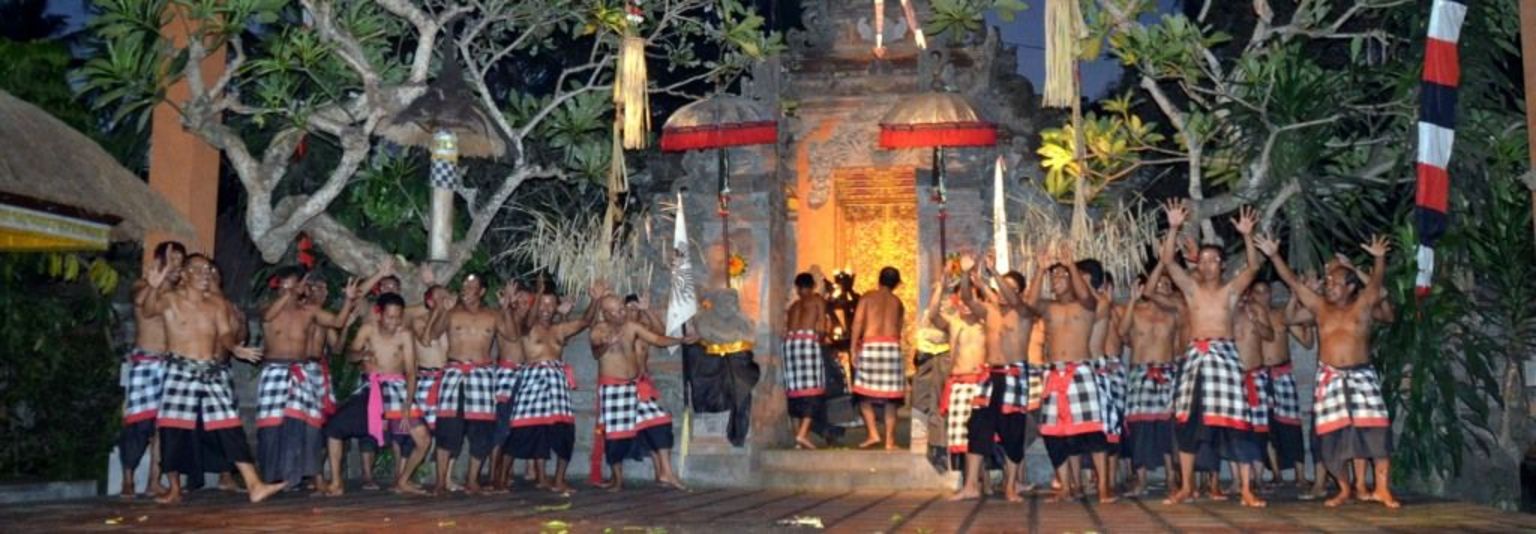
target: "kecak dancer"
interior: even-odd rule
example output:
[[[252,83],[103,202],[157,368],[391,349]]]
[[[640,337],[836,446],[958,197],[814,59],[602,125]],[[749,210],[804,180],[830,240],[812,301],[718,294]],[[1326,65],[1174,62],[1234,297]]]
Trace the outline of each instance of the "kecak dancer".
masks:
[[[1269,318],[1267,302],[1255,301],[1251,288],[1240,293],[1233,322],[1234,337],[1243,370],[1243,398],[1247,410],[1249,429],[1245,440],[1237,444],[1244,449],[1240,454],[1243,458],[1256,458],[1247,463],[1254,474],[1247,482],[1248,488],[1242,488],[1240,492],[1252,493],[1258,483],[1269,438],[1269,380],[1268,370],[1263,363],[1263,345],[1276,337]]]
[[[1320,448],[1316,451],[1330,472],[1339,482],[1339,494],[1325,502],[1326,506],[1337,506],[1355,496],[1361,499],[1379,501],[1390,509],[1401,506],[1390,491],[1390,458],[1393,446],[1389,416],[1383,397],[1380,377],[1370,362],[1370,336],[1374,322],[1393,320],[1390,308],[1380,305],[1385,301],[1383,287],[1389,242],[1380,235],[1362,246],[1374,259],[1373,268],[1362,288],[1360,276],[1348,265],[1330,264],[1324,280],[1324,293],[1320,295],[1300,282],[1278,253],[1278,243],[1266,237],[1259,244],[1264,253],[1273,259],[1278,274],[1290,287],[1300,301],[1316,318],[1319,330],[1319,373],[1313,407]],[[1367,492],[1365,470],[1366,460],[1375,462],[1375,492]],[[1348,465],[1353,460],[1354,488],[1350,487]]]
[[[426,428],[420,421],[419,409],[414,405],[417,384],[416,380],[415,337],[403,324],[404,300],[396,293],[385,293],[376,300],[381,312],[377,320],[360,327],[351,346],[351,354],[363,365],[366,381],[326,424],[325,431],[328,443],[331,483],[325,491],[325,495],[338,496],[343,493],[342,465],[345,439],[371,440],[380,446],[401,437],[410,439],[413,445],[409,457],[400,464],[393,488],[397,493],[424,494],[409,478],[423,461],[430,443]],[[372,466],[365,463],[364,470]]]
[[[505,445],[511,429],[509,424],[513,407],[512,398],[525,365],[525,358],[521,340],[512,336],[518,333],[517,325],[525,321],[534,295],[523,291],[515,280],[502,287],[498,294],[498,304],[501,309],[501,320],[506,326],[500,328],[496,345],[498,361],[495,376],[496,425],[493,439],[494,447],[492,453],[492,492],[510,491],[512,482],[511,477],[514,462],[510,451]]]
[[[195,254],[187,257],[182,269],[183,283],[169,292],[163,286],[174,266],[166,265],[149,277],[150,293],[147,298],[145,316],[165,318],[168,351],[163,394],[157,420],[162,458],[162,470],[169,476],[170,486],[156,501],[167,504],[181,502],[181,474],[223,470],[232,462],[247,481],[250,502],[259,502],[284,488],[282,483],[265,484],[256,470],[234,402],[228,366],[219,361],[220,354],[227,350],[239,358],[255,362],[261,359],[260,349],[237,346],[227,303],[216,293],[211,292],[212,264],[205,256]]]
[[[612,481],[604,486],[612,492],[623,488],[623,463],[626,459],[654,453],[656,475],[662,484],[681,490],[685,488],[672,468],[670,454],[674,439],[671,415],[660,406],[659,394],[651,377],[644,372],[640,353],[636,352],[637,341],[645,343],[645,347],[667,347],[696,342],[696,337],[681,339],[660,335],[644,324],[630,319],[621,300],[612,294],[598,298],[593,305],[602,309],[603,321],[593,324],[590,336],[592,348],[599,365],[598,408],[605,459],[612,472]]]
[[[1131,343],[1131,368],[1128,375],[1127,430],[1124,451],[1129,453],[1135,473],[1135,481],[1127,495],[1139,496],[1145,493],[1147,469],[1164,468],[1169,481],[1178,474],[1173,466],[1173,403],[1176,372],[1172,361],[1178,342],[1178,297],[1170,281],[1159,264],[1150,275],[1153,285],[1151,293],[1146,291],[1145,279],[1139,280],[1133,288],[1128,307],[1119,326],[1120,333]]]
[[[433,494],[444,495],[449,491],[448,478],[452,460],[456,458],[467,439],[470,453],[465,485],[465,491],[472,494],[480,492],[480,466],[494,449],[495,419],[494,391],[495,385],[495,365],[491,358],[492,347],[495,336],[504,326],[499,313],[482,305],[486,282],[477,274],[469,274],[463,280],[456,306],[450,293],[440,293],[441,299],[435,305],[428,323],[428,339],[435,339],[446,334],[448,340],[448,361],[437,385],[437,419],[434,431],[437,447],[437,483]]]
[[[1058,257],[1047,253],[1038,264],[1034,278],[1039,279],[1045,268],[1050,267],[1050,282],[1054,299],[1040,305],[1040,284],[1032,285],[1025,302],[1041,312],[1045,323],[1048,366],[1044,378],[1043,419],[1040,434],[1044,437],[1048,453],[1061,481],[1061,487],[1049,501],[1083,497],[1078,481],[1080,470],[1078,455],[1090,454],[1096,473],[1107,473],[1106,458],[1107,441],[1101,404],[1105,402],[1092,366],[1092,351],[1090,343],[1098,309],[1097,297],[1073,260],[1071,244],[1062,243]],[[1116,502],[1108,477],[1100,475],[1097,480],[1100,503]]]
[[[1313,347],[1312,331],[1301,320],[1299,313],[1300,303],[1293,292],[1285,304],[1276,307],[1272,301],[1271,284],[1256,283],[1250,289],[1253,301],[1271,306],[1268,316],[1274,336],[1263,343],[1263,358],[1269,377],[1269,398],[1270,404],[1269,431],[1270,443],[1269,454],[1274,475],[1273,482],[1279,483],[1283,470],[1294,468],[1297,488],[1305,490],[1308,485],[1304,468],[1305,454],[1298,389],[1292,368],[1289,338],[1294,337],[1303,348]]]
[[[796,448],[813,449],[818,447],[807,438],[813,422],[823,407],[827,379],[822,343],[830,333],[830,317],[825,311],[828,303],[815,291],[815,278],[809,273],[799,273],[795,279],[797,298],[787,310],[785,339],[783,345],[783,382],[788,400],[788,414],[795,423]]]
[[[567,339],[589,326],[591,313],[586,317],[556,323],[556,317],[570,312],[570,303],[562,303],[555,295],[546,292],[539,294],[526,325],[517,325],[504,313],[504,322],[509,328],[518,327],[508,335],[520,338],[526,363],[513,396],[511,431],[504,446],[517,459],[533,460],[536,485],[542,489],[565,493],[573,491],[566,480],[566,471],[573,452],[575,438],[574,413],[571,406],[570,392],[577,387],[570,366],[561,360]],[[552,480],[547,477],[544,463],[553,454],[556,458],[556,470]],[[590,293],[594,302],[603,294],[596,283]]]
[[[1205,246],[1200,249],[1194,275],[1173,261],[1175,238],[1190,212],[1176,200],[1166,207],[1169,227],[1160,252],[1160,260],[1176,286],[1180,289],[1187,304],[1193,342],[1187,350],[1175,399],[1176,437],[1179,449],[1182,488],[1169,496],[1165,503],[1176,504],[1192,498],[1194,491],[1193,473],[1196,456],[1203,449],[1214,452],[1222,459],[1239,463],[1239,486],[1243,488],[1242,505],[1263,507],[1266,503],[1250,491],[1251,463],[1260,460],[1247,454],[1252,426],[1243,387],[1243,366],[1233,339],[1233,313],[1239,294],[1254,280],[1262,261],[1254,247],[1251,233],[1257,218],[1251,208],[1243,208],[1234,226],[1243,237],[1248,260],[1245,268],[1227,282],[1222,282],[1222,253],[1219,247]]]
[[[416,395],[414,404],[429,432],[435,431],[442,372],[447,363],[448,340],[446,332],[433,338],[428,331],[431,312],[439,302],[450,302],[456,299],[444,286],[430,284],[424,295],[420,312],[416,312],[410,323],[411,330],[416,337]],[[407,309],[407,314],[412,314],[413,307]]]
[[[161,398],[164,375],[164,359],[167,346],[164,318],[159,316],[151,317],[145,313],[148,297],[152,292],[147,275],[170,266],[165,283],[174,288],[179,281],[181,267],[186,255],[185,246],[178,242],[166,240],[155,247],[153,255],[155,262],[153,269],[133,285],[135,323],[137,327],[134,347],[124,358],[123,386],[125,398],[123,424],[118,443],[122,475],[121,498],[130,499],[136,495],[135,472],[146,451],[152,453],[145,494],[153,496],[161,492],[158,440],[155,435],[155,423]]]
[[[854,378],[853,392],[861,398],[860,410],[869,436],[858,448],[868,448],[885,441],[885,450],[896,450],[895,429],[897,409],[906,393],[906,377],[900,343],[905,307],[893,292],[901,281],[900,271],[888,265],[879,272],[879,289],[860,298],[851,327],[851,344],[857,355],[853,358]],[[874,411],[877,405],[883,410],[885,427],[883,441],[876,425]]]
[[[974,259],[962,258],[962,268],[970,273],[960,286],[961,307],[958,325],[954,318],[942,318],[948,324],[957,352],[957,369],[976,358],[971,355],[974,332],[970,327],[972,318],[983,318],[985,372],[979,373],[982,382],[975,395],[964,438],[967,455],[965,486],[951,499],[978,498],[982,488],[982,463],[993,451],[995,444],[1001,443],[1004,454],[1004,496],[1010,502],[1022,502],[1015,479],[1023,461],[1028,419],[1028,347],[1037,313],[1022,303],[1023,275],[1011,271],[996,280],[986,268],[981,269],[988,281],[996,281],[997,292],[991,292],[974,268]],[[967,383],[965,376],[952,373],[953,381],[952,393]],[[952,416],[958,399],[952,395],[949,400]],[[990,254],[985,264],[996,264]]]
[[[1106,472],[1094,474],[1108,478],[1112,487],[1116,484],[1119,459],[1124,456],[1121,445],[1123,435],[1126,394],[1126,373],[1121,358],[1124,343],[1116,326],[1118,305],[1113,301],[1113,283],[1111,275],[1103,270],[1102,264],[1098,260],[1087,259],[1078,261],[1078,269],[1094,290],[1097,307],[1095,311],[1094,327],[1090,335],[1090,350],[1092,367],[1099,387],[1102,401],[1100,405],[1106,440]]]
[[[323,468],[321,454],[325,442],[321,432],[326,416],[326,401],[330,394],[325,363],[308,358],[312,345],[322,344],[327,329],[344,327],[361,292],[355,279],[346,287],[346,302],[339,313],[333,314],[323,309],[322,294],[308,281],[308,276],[301,267],[289,267],[281,270],[274,276],[280,293],[263,311],[263,332],[266,351],[258,383],[257,437],[259,464],[265,479],[285,481],[291,487],[295,487],[306,477],[319,477]],[[324,483],[316,479],[317,487],[323,489]]]

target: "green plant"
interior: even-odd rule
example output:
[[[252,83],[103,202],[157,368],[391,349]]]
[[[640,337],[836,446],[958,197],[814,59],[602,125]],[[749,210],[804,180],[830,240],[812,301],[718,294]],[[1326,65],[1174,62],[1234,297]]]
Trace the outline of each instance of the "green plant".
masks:
[[[1086,171],[1087,199],[1090,203],[1109,185],[1129,176],[1145,165],[1158,163],[1157,159],[1145,160],[1142,155],[1149,153],[1157,154],[1165,136],[1157,132],[1158,127],[1155,123],[1145,122],[1130,110],[1135,104],[1130,92],[1101,102],[1105,115],[1089,112],[1083,118]],[[1075,158],[1076,135],[1073,125],[1067,124],[1056,128],[1048,128],[1041,131],[1041,146],[1037,152],[1046,171],[1044,189],[1059,201],[1070,201],[1076,188],[1077,178],[1083,173],[1085,165],[1079,165]]]
[[[1029,7],[1020,0],[934,0],[931,7],[931,15],[924,29],[928,34],[936,36],[947,34],[960,38],[981,32],[984,28],[984,15],[989,10],[994,11],[1003,22],[1012,22],[1018,13]]]

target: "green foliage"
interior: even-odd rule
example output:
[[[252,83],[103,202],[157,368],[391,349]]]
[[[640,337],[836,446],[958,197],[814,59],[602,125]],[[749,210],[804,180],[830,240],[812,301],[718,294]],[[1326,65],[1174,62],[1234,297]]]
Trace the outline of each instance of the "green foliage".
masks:
[[[1135,26],[1123,32],[1110,34],[1111,51],[1125,66],[1135,66],[1157,78],[1173,78],[1194,81],[1206,76],[1202,71],[1202,50],[1230,40],[1230,34],[1201,27],[1181,14],[1173,15],[1163,15],[1157,24],[1145,26]]]
[[[1134,106],[1132,95],[1128,93],[1100,103],[1106,114],[1102,116],[1089,112],[1083,118],[1087,180],[1089,188],[1088,200],[1092,201],[1107,185],[1130,175],[1143,164],[1143,154],[1155,150],[1156,145],[1164,140],[1155,123],[1145,122],[1131,111]],[[1084,173],[1082,166],[1075,159],[1076,137],[1073,125],[1068,124],[1055,128],[1041,130],[1041,146],[1037,151],[1046,170],[1044,186],[1046,191],[1059,201],[1070,201],[1076,188],[1077,178]]]
[[[102,294],[77,270],[74,281],[51,275],[57,255],[0,253],[0,350],[7,356],[0,359],[0,479],[76,480],[101,477],[119,425],[122,397],[116,384],[119,348],[114,346],[112,332],[116,322],[109,297]]]
[[[1029,7],[1022,0],[934,0],[931,7],[932,12],[924,29],[926,33],[935,36],[949,34],[958,39],[962,39],[970,35],[982,32],[984,28],[984,14],[990,10],[994,11],[1002,22],[1012,22],[1018,13]]]

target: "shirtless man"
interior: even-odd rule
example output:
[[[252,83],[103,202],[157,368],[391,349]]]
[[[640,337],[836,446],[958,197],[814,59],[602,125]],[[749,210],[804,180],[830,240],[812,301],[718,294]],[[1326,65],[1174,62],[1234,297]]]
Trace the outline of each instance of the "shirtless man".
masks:
[[[1294,337],[1302,347],[1311,348],[1313,343],[1311,330],[1300,319],[1298,312],[1300,304],[1294,293],[1285,304],[1277,306],[1272,302],[1271,284],[1255,282],[1250,289],[1253,301],[1270,306],[1268,315],[1273,336],[1263,343],[1263,363],[1269,374],[1270,426],[1269,456],[1274,475],[1272,482],[1278,483],[1284,470],[1294,467],[1297,487],[1305,491],[1308,484],[1304,468],[1305,456],[1298,391],[1291,364],[1290,338]]]
[[[1090,338],[1091,363],[1097,380],[1101,398],[1100,406],[1104,423],[1106,442],[1106,470],[1102,475],[1108,478],[1111,487],[1117,487],[1119,460],[1126,456],[1122,451],[1122,438],[1124,434],[1124,422],[1126,373],[1121,358],[1124,342],[1117,327],[1120,305],[1114,302],[1112,277],[1096,259],[1079,260],[1078,269],[1087,280],[1095,294],[1096,305],[1094,326]],[[1096,281],[1090,275],[1094,272],[1102,273]],[[1101,476],[1096,470],[1094,476]]]
[[[186,255],[185,247],[180,242],[166,241],[156,246],[153,255],[155,261],[144,277],[134,283],[133,288],[136,331],[135,346],[124,358],[123,381],[125,402],[122,428],[118,442],[122,477],[120,496],[126,500],[136,497],[135,472],[146,451],[152,456],[147,479],[146,495],[161,494],[158,442],[155,438],[155,421],[161,396],[166,346],[165,322],[162,317],[148,317],[145,313],[148,295],[152,292],[147,278],[156,271],[170,267],[166,283],[173,287],[178,283],[181,267]]]
[[[447,335],[448,361],[440,379],[435,436],[437,444],[437,483],[433,494],[441,496],[448,492],[448,477],[453,459],[457,457],[467,437],[470,451],[465,489],[470,494],[480,493],[480,466],[492,451],[496,420],[494,403],[495,367],[491,354],[493,341],[503,326],[498,311],[484,306],[482,299],[485,292],[484,280],[476,274],[469,274],[463,280],[457,305],[444,294],[434,307],[428,323],[428,340]]]
[[[1215,451],[1222,459],[1239,462],[1239,486],[1243,489],[1242,502],[1243,506],[1266,506],[1265,502],[1250,491],[1251,463],[1259,459],[1245,455],[1247,447],[1242,446],[1252,427],[1242,388],[1243,366],[1233,339],[1233,317],[1239,296],[1255,277],[1262,261],[1253,245],[1251,233],[1257,219],[1252,209],[1244,207],[1236,222],[1236,229],[1244,238],[1247,260],[1246,267],[1229,281],[1222,282],[1222,254],[1220,248],[1209,246],[1200,249],[1196,267],[1198,275],[1193,275],[1173,260],[1175,238],[1190,212],[1176,200],[1167,206],[1169,229],[1160,251],[1160,260],[1186,301],[1193,343],[1187,351],[1175,402],[1176,436],[1179,448],[1182,488],[1165,499],[1165,504],[1177,504],[1192,498],[1194,491],[1193,473],[1196,455],[1203,447]]]
[[[422,306],[409,306],[406,311],[412,333],[416,336],[416,393],[414,405],[416,412],[411,416],[421,418],[429,432],[429,439],[436,428],[438,401],[443,370],[447,363],[448,338],[446,333],[432,338],[427,330],[431,313],[438,302],[451,302],[457,299],[444,286],[430,285],[424,294]]]
[[[604,486],[611,491],[619,491],[623,485],[623,460],[632,457],[633,448],[654,453],[656,473],[662,484],[678,489],[685,489],[673,470],[670,461],[670,453],[673,443],[671,416],[659,405],[659,397],[651,378],[643,368],[640,353],[636,352],[637,341],[643,342],[645,347],[667,347],[696,342],[696,337],[681,339],[660,335],[644,324],[631,319],[621,300],[612,294],[597,299],[604,321],[593,324],[590,334],[592,350],[599,364],[598,409],[602,426],[606,461],[612,472],[612,481]]]
[[[1093,353],[1090,342],[1098,314],[1098,299],[1074,260],[1071,245],[1064,242],[1057,254],[1046,253],[1037,266],[1034,278],[1041,279],[1046,268],[1050,268],[1050,282],[1054,298],[1042,304],[1039,296],[1041,284],[1033,284],[1024,302],[1041,312],[1045,324],[1046,340],[1046,356],[1049,362],[1044,384],[1045,396],[1042,407],[1044,419],[1040,429],[1049,454],[1062,485],[1049,501],[1083,497],[1078,483],[1080,455],[1090,454],[1096,473],[1107,473],[1106,450],[1108,446],[1100,403],[1104,402],[1092,365]],[[1098,476],[1099,502],[1111,503],[1116,501],[1107,476]],[[1061,414],[1069,414],[1069,419],[1062,420]]]
[[[783,344],[783,382],[788,400],[788,413],[795,422],[795,438],[797,448],[816,449],[816,445],[807,438],[818,411],[822,409],[822,402],[826,389],[826,380],[822,341],[830,334],[830,322],[825,299],[815,292],[815,278],[809,273],[799,273],[795,279],[797,297],[787,310],[785,338]]]
[[[886,450],[896,450],[895,435],[897,408],[905,395],[906,385],[905,369],[900,344],[905,308],[893,291],[901,282],[900,273],[896,268],[887,266],[879,272],[879,289],[860,296],[851,327],[851,346],[858,352],[854,362],[854,378],[853,393],[861,398],[860,411],[869,436],[858,448],[868,448],[883,442],[874,415],[877,403],[883,411],[885,424],[884,439]]]
[[[526,363],[513,398],[511,429],[507,445],[516,459],[533,460],[536,487],[560,493],[568,493],[574,490],[566,481],[566,471],[574,449],[575,427],[569,392],[576,387],[574,376],[569,365],[561,360],[567,339],[589,326],[591,313],[580,318],[556,323],[556,316],[568,314],[571,306],[550,293],[538,294],[528,319],[524,325],[516,325]],[[552,454],[557,458],[555,474],[552,480],[547,477],[544,463]],[[590,295],[594,303],[605,294],[598,284],[594,284]],[[509,317],[503,320],[510,325],[513,321]]]
[[[342,466],[345,439],[371,440],[378,445],[393,441],[396,436],[405,435],[414,442],[411,452],[398,471],[393,485],[396,493],[419,494],[425,493],[409,479],[424,460],[429,442],[427,431],[415,415],[416,381],[415,335],[403,323],[404,300],[396,293],[384,293],[375,301],[381,312],[376,320],[360,327],[350,348],[351,360],[362,364],[365,374],[366,385],[352,396],[327,423],[325,430],[328,440],[329,464],[332,483],[324,493],[329,496],[343,495]]]
[[[164,504],[180,503],[181,497],[181,473],[202,473],[201,450],[210,447],[236,466],[247,482],[250,502],[259,502],[284,488],[282,483],[265,484],[254,466],[231,389],[228,366],[217,360],[226,350],[243,360],[260,361],[261,350],[235,345],[235,327],[230,324],[225,301],[209,291],[213,264],[201,254],[187,256],[182,271],[183,283],[168,291],[165,283],[174,267],[166,264],[150,276],[147,282],[151,289],[146,301],[145,316],[164,318],[168,352],[163,395],[157,418],[162,456],[162,469],[170,479],[170,488],[155,500]]]
[[[1130,341],[1132,351],[1128,385],[1126,452],[1130,455],[1136,476],[1128,495],[1139,496],[1145,493],[1147,470],[1163,466],[1167,477],[1175,476],[1172,453],[1173,437],[1172,407],[1174,394],[1175,374],[1172,362],[1179,331],[1177,294],[1159,264],[1149,276],[1154,282],[1151,292],[1147,292],[1143,279],[1133,286],[1131,298],[1118,326],[1122,336]]]
[[[511,490],[514,461],[506,444],[510,433],[511,401],[525,364],[525,359],[520,338],[512,337],[518,333],[516,325],[525,320],[534,295],[524,292],[515,280],[504,285],[497,295],[498,306],[501,310],[499,320],[504,322],[499,329],[496,346],[498,359],[495,377],[496,425],[493,437],[492,463],[491,467],[492,479],[490,492],[499,493]]]
[[[294,488],[306,477],[319,477],[323,468],[321,454],[323,443],[322,428],[326,414],[324,402],[329,393],[325,363],[308,358],[325,329],[344,327],[361,292],[355,280],[347,286],[347,301],[338,315],[328,312],[315,302],[320,296],[301,267],[288,267],[278,271],[279,295],[263,311],[265,356],[258,381],[257,439],[259,464],[264,478],[283,481]],[[325,485],[316,479],[317,490]]]
[[[1339,484],[1340,493],[1324,503],[1328,506],[1337,506],[1349,500],[1353,494],[1365,500],[1365,460],[1374,462],[1376,487],[1367,500],[1377,501],[1391,509],[1401,506],[1390,491],[1391,425],[1381,389],[1380,377],[1370,363],[1370,337],[1374,322],[1392,319],[1390,310],[1379,306],[1385,298],[1383,287],[1389,242],[1379,235],[1361,247],[1374,258],[1374,265],[1363,288],[1358,274],[1347,265],[1329,265],[1324,282],[1324,293],[1320,295],[1300,282],[1279,254],[1277,242],[1266,237],[1258,245],[1274,261],[1277,273],[1290,287],[1303,306],[1315,316],[1319,331],[1319,394],[1314,400],[1320,456]],[[1355,484],[1352,491],[1345,469],[1351,459],[1354,463]]]
[[[959,287],[960,305],[954,315],[932,317],[934,325],[948,329],[956,360],[947,384],[951,453],[961,448],[966,455],[964,486],[950,500],[979,498],[983,487],[983,463],[993,452],[994,443],[1001,441],[1005,455],[1003,492],[1008,502],[1022,502],[1015,480],[1023,458],[1027,419],[1025,413],[1028,395],[1025,379],[1028,344],[1036,313],[1023,304],[1019,293],[1025,284],[1022,275],[1011,271],[998,280],[984,267],[978,273],[973,259],[965,256],[960,267],[967,272]],[[986,289],[988,280],[997,282],[997,292]],[[937,300],[929,307],[930,313],[941,308]],[[934,296],[943,294],[941,285],[934,288]],[[984,265],[996,264],[989,255]]]
[[[1240,456],[1253,459],[1248,462],[1248,468],[1256,475],[1247,480],[1248,487],[1240,489],[1239,493],[1253,493],[1262,469],[1269,432],[1269,381],[1268,370],[1263,363],[1263,345],[1276,337],[1271,325],[1267,302],[1260,302],[1253,298],[1253,293],[1251,289],[1241,291],[1233,321],[1233,333],[1243,371],[1242,383],[1244,404],[1247,410],[1249,431],[1239,435],[1245,439],[1233,445],[1241,448]],[[1264,286],[1259,282],[1252,286]]]

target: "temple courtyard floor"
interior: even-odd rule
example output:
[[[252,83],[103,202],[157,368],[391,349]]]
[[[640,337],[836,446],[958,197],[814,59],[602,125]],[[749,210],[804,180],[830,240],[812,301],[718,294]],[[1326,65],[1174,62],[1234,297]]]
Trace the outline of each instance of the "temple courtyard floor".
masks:
[[[0,507],[0,532],[140,531],[145,532],[219,531],[224,532],[375,532],[684,533],[813,532],[819,526],[829,532],[991,533],[998,532],[1535,532],[1536,515],[1512,513],[1472,504],[1407,496],[1401,510],[1392,511],[1373,504],[1351,504],[1329,510],[1317,502],[1300,502],[1285,490],[1273,495],[1269,509],[1248,509],[1231,502],[1199,501],[1189,505],[1164,506],[1159,498],[1129,499],[1116,504],[1048,503],[1040,496],[1015,505],[998,499],[947,503],[938,492],[863,491],[828,493],[740,489],[695,489],[685,493],[643,485],[618,494],[586,488],[568,497],[525,489],[495,496],[403,497],[384,492],[353,491],[338,498],[314,498],[298,493],[281,494],[266,502],[250,506],[241,495],[204,491],[191,494],[184,504],[168,508],[144,499],[126,502],[113,498]]]

